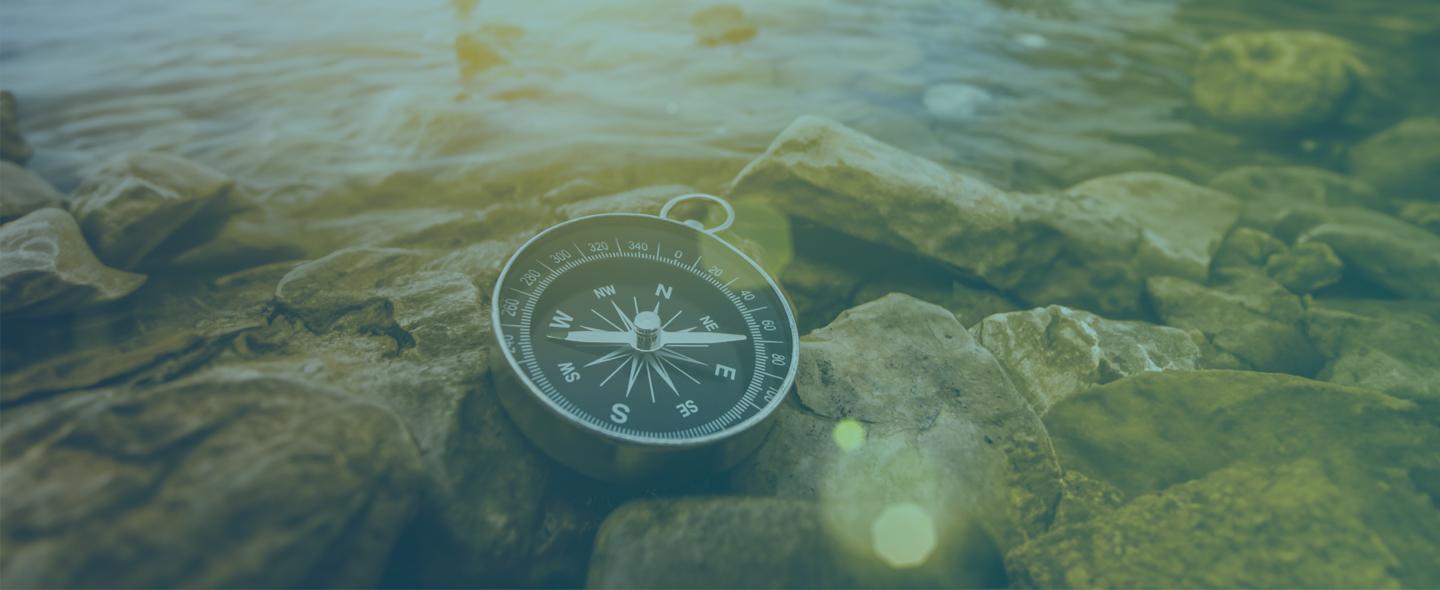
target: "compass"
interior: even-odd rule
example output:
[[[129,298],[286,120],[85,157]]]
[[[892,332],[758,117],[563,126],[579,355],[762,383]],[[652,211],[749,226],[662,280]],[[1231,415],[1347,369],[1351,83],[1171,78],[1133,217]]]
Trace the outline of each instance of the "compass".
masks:
[[[620,213],[587,216],[553,226],[532,237],[511,256],[494,289],[491,314],[497,341],[496,384],[505,410],[531,441],[555,459],[591,477],[618,482],[641,482],[663,471],[724,468],[736,462],[763,441],[770,415],[794,382],[799,337],[791,307],[775,283],[753,260],[716,235],[732,224],[735,212],[726,201],[712,195],[692,194],[673,198],[657,215]],[[674,205],[690,199],[710,200],[724,208],[726,220],[715,227],[669,217]]]

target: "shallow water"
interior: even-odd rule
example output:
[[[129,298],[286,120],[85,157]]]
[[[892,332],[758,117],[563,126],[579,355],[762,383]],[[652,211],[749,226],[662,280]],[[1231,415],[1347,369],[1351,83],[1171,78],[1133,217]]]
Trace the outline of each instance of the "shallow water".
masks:
[[[40,150],[33,167],[65,190],[104,158],[136,149],[163,149],[199,160],[259,186],[302,185],[325,192],[348,180],[369,183],[406,170],[469,184],[477,202],[499,196],[532,197],[576,179],[595,179],[607,189],[676,182],[714,190],[798,114],[827,115],[895,145],[1016,188],[1051,187],[1118,170],[1150,168],[1204,174],[1224,161],[1242,160],[1231,137],[1197,128],[1187,110],[1186,72],[1197,44],[1213,31],[1294,27],[1297,15],[1355,38],[1405,43],[1424,32],[1434,7],[1326,2],[1258,10],[1247,3],[1193,7],[1174,0],[1041,2],[918,2],[887,6],[823,2],[740,3],[760,28],[757,37],[740,45],[699,46],[689,19],[696,6],[670,2],[630,2],[600,6],[537,2],[480,4],[469,9],[443,2],[52,2],[13,0],[0,5],[0,73],[23,102],[21,126]],[[504,62],[462,79],[455,37],[465,32],[494,47]],[[926,112],[926,89],[939,84],[963,85],[949,103]],[[1249,159],[1305,159],[1304,151],[1282,148]]]

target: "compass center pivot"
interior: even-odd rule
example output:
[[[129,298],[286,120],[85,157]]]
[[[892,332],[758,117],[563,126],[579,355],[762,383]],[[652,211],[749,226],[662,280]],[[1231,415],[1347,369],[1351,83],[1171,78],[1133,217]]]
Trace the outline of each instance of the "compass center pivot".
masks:
[[[652,351],[658,348],[662,324],[658,315],[651,311],[642,311],[636,315],[632,322],[635,330],[635,348],[642,351]]]

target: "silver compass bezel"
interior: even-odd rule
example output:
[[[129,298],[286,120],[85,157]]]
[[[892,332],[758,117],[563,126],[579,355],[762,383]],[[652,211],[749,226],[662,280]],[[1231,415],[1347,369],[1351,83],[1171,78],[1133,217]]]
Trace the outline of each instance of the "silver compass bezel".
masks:
[[[648,448],[677,450],[708,446],[737,436],[764,422],[780,405],[793,387],[799,364],[799,344],[800,336],[792,305],[772,276],[749,256],[716,234],[717,230],[706,230],[680,220],[654,215],[638,213],[603,213],[576,218],[553,225],[529,238],[513,252],[498,276],[492,293],[490,315],[495,343],[507,364],[506,368],[526,390],[528,395],[539,400],[550,413],[572,426],[616,442]],[[546,236],[570,226],[607,218],[632,218],[669,223],[700,234],[722,245],[737,256],[762,277],[780,300],[791,337],[790,361],[779,389],[780,393],[753,415],[714,433],[688,438],[671,439],[643,437],[605,430],[564,410],[538,388],[505,344],[500,317],[501,295],[510,270],[523,253]]]

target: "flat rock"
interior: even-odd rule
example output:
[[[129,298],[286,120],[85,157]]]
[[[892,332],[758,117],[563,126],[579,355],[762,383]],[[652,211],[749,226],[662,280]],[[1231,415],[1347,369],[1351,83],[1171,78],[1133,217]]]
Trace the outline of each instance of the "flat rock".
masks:
[[[1313,535],[1314,511],[1330,506],[1348,523],[1358,510],[1371,539],[1389,555],[1386,571],[1407,586],[1431,586],[1440,574],[1433,559],[1438,543],[1431,533],[1438,515],[1431,499],[1440,495],[1436,477],[1440,457],[1431,451],[1440,441],[1440,432],[1430,417],[1413,403],[1378,393],[1288,375],[1233,371],[1170,371],[1143,373],[1103,385],[1056,404],[1044,420],[1066,473],[1080,473],[1112,490],[1125,505],[1061,527],[1010,555],[1012,578],[1035,584],[1121,586],[1175,586],[1208,585],[1206,575],[1234,576],[1232,583],[1216,578],[1218,586],[1301,586],[1305,583],[1266,583],[1265,575],[1307,576],[1313,573],[1289,564],[1259,569],[1177,567],[1250,559],[1249,549],[1266,556],[1286,547],[1311,547],[1311,543],[1348,547],[1356,541],[1345,533]],[[1261,482],[1243,483],[1248,478],[1223,471],[1249,465],[1278,470]],[[1268,484],[1282,490],[1339,488],[1303,500],[1290,493],[1242,493]],[[1314,461],[1324,468],[1281,474],[1294,461]],[[1121,563],[1118,551],[1135,548],[1135,562]],[[1272,513],[1279,514],[1274,530],[1263,520]],[[1129,576],[1157,576],[1143,583]],[[1169,563],[1159,570],[1145,567]],[[1153,550],[1139,545],[1157,543]]]
[[[1091,387],[1141,372],[1196,369],[1201,365],[1201,352],[1191,333],[1175,328],[1134,321],[1109,320],[1087,312],[1059,306],[997,314],[984,318],[972,331],[977,341],[990,351],[1007,371],[1018,389],[1038,415],[1043,415],[1054,404]]]
[[[1437,513],[1420,494],[1385,493],[1372,482],[1336,481],[1318,461],[1304,459],[1275,467],[1248,465],[1223,468],[1195,481],[1178,484],[1158,494],[1142,496],[1118,510],[1077,525],[1060,528],[1007,555],[1015,588],[1283,587],[1295,588],[1318,587],[1396,588],[1434,583],[1436,569],[1398,560],[1395,549],[1425,532],[1419,527],[1440,525]],[[1396,518],[1401,511],[1413,511],[1421,522],[1412,524]],[[1401,579],[1391,569],[1407,566],[1429,572],[1410,571]]]
[[[1197,106],[1213,119],[1225,124],[1269,130],[1290,130],[1327,122],[1339,115],[1356,87],[1356,80],[1367,72],[1353,45],[1342,39],[1312,31],[1267,31],[1234,33],[1212,40],[1202,48],[1192,71],[1192,95]]]
[[[1350,151],[1349,165],[1355,175],[1379,188],[1388,196],[1440,200],[1440,145],[1440,117],[1429,116],[1410,118],[1361,142]]]
[[[1096,310],[1111,315],[1139,315],[1142,279],[1152,275],[1202,276],[1216,247],[1239,215],[1239,203],[1229,196],[1172,177],[1151,173],[1124,174],[1087,181],[1058,196],[1006,193],[982,181],[953,172],[933,162],[902,151],[826,119],[805,115],[790,125],[760,157],[750,163],[735,180],[731,198],[762,197],[793,217],[809,220],[845,234],[949,265],[990,285],[1033,302],[1057,302]]]
[[[1330,382],[1369,388],[1401,398],[1429,402],[1440,401],[1440,303],[1416,301],[1320,299],[1311,302],[1307,309],[1307,334],[1328,361],[1317,377]]]
[[[853,308],[802,340],[794,406],[783,406],[768,443],[731,473],[732,484],[739,492],[820,499],[835,536],[856,552],[869,551],[869,525],[883,509],[898,502],[913,502],[949,534],[968,537],[979,530],[1005,548],[1047,527],[1059,494],[1059,476],[1037,417],[1010,383],[999,363],[944,309],[899,293]]]
[[[1165,324],[1184,329],[1192,329],[1203,333],[1210,346],[1204,366],[1222,368],[1237,368],[1314,376],[1323,361],[1305,336],[1303,329],[1304,309],[1298,297],[1259,270],[1240,268],[1220,270],[1216,284],[1209,287],[1189,280],[1172,277],[1154,277],[1147,284],[1148,293],[1156,312]]]
[[[33,151],[19,131],[17,102],[14,95],[6,90],[0,90],[0,160],[23,164],[33,155]]]
[[[112,161],[83,182],[73,194],[72,210],[84,233],[93,245],[99,258],[112,266],[130,269],[136,268],[159,245],[204,209],[214,200],[222,198],[232,189],[233,182],[222,173],[176,156],[151,152],[137,152]]]
[[[144,276],[114,269],[102,264],[91,251],[74,219],[61,209],[39,209],[0,228],[0,308],[7,314],[39,316],[70,312],[121,298],[138,289],[145,281]]]
[[[0,221],[8,221],[22,216],[38,209],[49,207],[63,207],[64,197],[46,181],[33,173],[9,161],[0,161]]]
[[[0,560],[0,579],[6,587],[160,587],[367,586],[375,582],[401,526],[411,517],[419,487],[420,459],[403,425],[390,412],[336,390],[301,381],[238,371],[215,371],[160,387],[95,391],[9,409],[0,436],[5,455],[0,533],[7,548]]]

